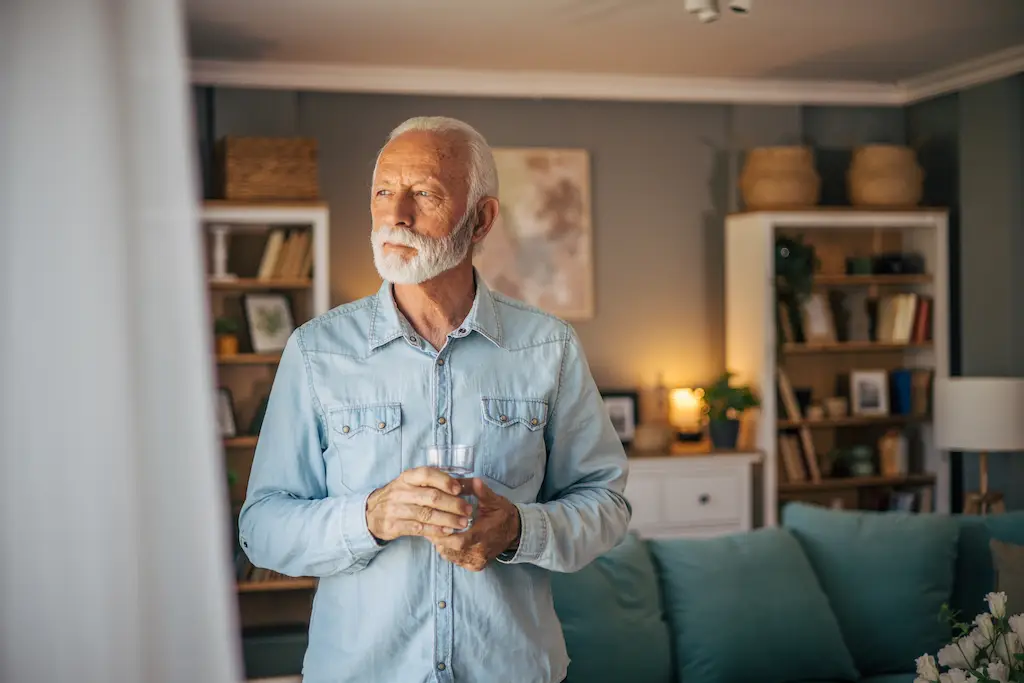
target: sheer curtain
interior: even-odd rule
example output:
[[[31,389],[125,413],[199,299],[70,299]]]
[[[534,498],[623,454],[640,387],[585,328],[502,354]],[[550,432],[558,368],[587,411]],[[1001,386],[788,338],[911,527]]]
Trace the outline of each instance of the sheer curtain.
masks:
[[[0,681],[15,683],[219,683],[241,679],[228,544],[230,530],[224,473],[214,428],[213,393],[196,204],[182,12],[176,0],[0,0],[0,397]]]

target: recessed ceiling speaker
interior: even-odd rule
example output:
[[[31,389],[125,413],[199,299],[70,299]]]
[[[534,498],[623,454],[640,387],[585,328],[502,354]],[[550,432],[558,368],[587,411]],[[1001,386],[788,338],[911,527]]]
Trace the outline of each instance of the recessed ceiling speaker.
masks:
[[[729,0],[729,7],[734,13],[745,14],[750,11],[753,0]]]

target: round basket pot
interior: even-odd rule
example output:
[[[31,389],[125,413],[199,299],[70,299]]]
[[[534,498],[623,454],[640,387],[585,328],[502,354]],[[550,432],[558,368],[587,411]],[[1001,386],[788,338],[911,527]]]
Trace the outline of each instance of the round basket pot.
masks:
[[[905,146],[880,144],[862,146],[854,149],[850,166],[847,173],[848,193],[852,204],[856,206],[884,208],[917,206],[922,199],[924,174],[913,149]]]
[[[739,186],[746,208],[750,210],[802,208],[816,205],[819,201],[821,180],[814,166],[813,150],[805,146],[783,146],[779,147],[760,147],[749,150],[739,180]]]
[[[708,422],[710,439],[714,448],[718,449],[727,450],[736,449],[740,426],[740,421],[736,419],[726,419],[724,420],[711,420]]]
[[[239,341],[237,336],[233,334],[221,334],[216,336],[216,342],[217,354],[221,356],[232,356],[237,354],[239,349]]]

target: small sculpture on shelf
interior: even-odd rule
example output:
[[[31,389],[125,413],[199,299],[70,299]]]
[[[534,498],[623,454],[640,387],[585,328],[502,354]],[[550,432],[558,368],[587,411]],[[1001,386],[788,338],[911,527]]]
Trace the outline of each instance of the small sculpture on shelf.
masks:
[[[216,343],[216,351],[219,356],[232,356],[237,354],[239,349],[238,332],[240,327],[238,323],[235,319],[228,317],[222,316],[215,319],[214,327]]]
[[[730,382],[735,373],[726,371],[712,383],[702,388],[702,402],[708,417],[709,431],[712,444],[717,449],[736,449],[739,432],[741,414],[748,409],[758,407],[761,403],[748,385],[733,386]]]

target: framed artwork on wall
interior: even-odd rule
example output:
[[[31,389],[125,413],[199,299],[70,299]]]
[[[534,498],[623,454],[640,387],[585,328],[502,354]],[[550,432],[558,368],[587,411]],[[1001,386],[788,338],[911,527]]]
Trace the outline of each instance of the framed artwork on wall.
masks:
[[[499,178],[500,215],[473,262],[490,288],[567,320],[587,320],[594,316],[593,237],[589,153],[582,149],[532,148],[498,148],[493,150]]]
[[[629,444],[634,440],[637,426],[639,422],[639,393],[631,390],[608,390],[601,392],[604,404],[616,432],[623,444]]]
[[[243,296],[243,309],[248,327],[250,342],[255,353],[274,353],[283,351],[289,338],[295,327],[290,301],[286,295],[282,294],[270,293],[266,294],[247,294]]]

